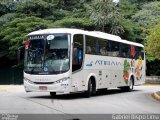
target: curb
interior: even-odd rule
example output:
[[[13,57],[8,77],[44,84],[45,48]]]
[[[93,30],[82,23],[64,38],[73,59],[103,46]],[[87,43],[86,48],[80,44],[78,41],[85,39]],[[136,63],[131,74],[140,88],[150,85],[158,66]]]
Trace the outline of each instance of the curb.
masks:
[[[152,84],[147,83],[140,85],[141,86],[160,86],[160,84]]]
[[[11,85],[0,85],[0,91],[5,91],[13,89],[16,89],[17,86]]]
[[[158,100],[160,100],[160,94],[159,96],[158,92],[154,92],[153,95],[154,98]]]

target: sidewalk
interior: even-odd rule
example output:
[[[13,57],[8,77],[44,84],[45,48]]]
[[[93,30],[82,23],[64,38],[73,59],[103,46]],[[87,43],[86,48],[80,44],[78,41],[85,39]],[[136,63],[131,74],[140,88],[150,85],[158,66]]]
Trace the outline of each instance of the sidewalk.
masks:
[[[145,83],[145,84],[140,85],[142,86],[160,86],[160,84],[156,84]]]
[[[13,89],[16,89],[18,87],[16,86],[21,86],[23,85],[0,85],[0,91],[5,91]]]

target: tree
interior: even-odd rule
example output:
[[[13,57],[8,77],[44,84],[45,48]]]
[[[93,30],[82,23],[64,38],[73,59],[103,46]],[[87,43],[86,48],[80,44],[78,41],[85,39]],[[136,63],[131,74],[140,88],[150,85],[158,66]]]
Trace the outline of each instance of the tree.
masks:
[[[160,2],[153,2],[156,0],[140,0],[142,1],[136,0],[121,0],[119,4],[121,12],[121,13],[124,17],[125,18],[121,23],[124,28],[124,34],[122,36],[123,38],[134,41],[142,43],[146,42],[145,41],[146,36],[149,28],[153,26],[157,23],[157,18],[159,18],[160,16],[159,5],[160,7]]]
[[[55,22],[53,24],[54,27],[60,27],[75,28],[84,29],[89,30],[93,30],[94,29],[94,25],[87,19],[83,18],[74,18],[70,17],[72,18],[65,18],[61,20],[58,20]]]
[[[123,19],[125,20],[121,21],[121,23],[124,29],[124,32],[121,36],[122,38],[130,41],[139,42],[143,42],[144,36],[143,38],[142,30],[137,24],[129,19]]]
[[[43,18],[47,16],[53,15],[52,14],[55,9],[55,5],[51,3],[46,2],[42,0],[22,0],[17,6],[17,12],[20,13],[26,14],[28,15],[35,16]]]
[[[133,21],[138,23],[140,27],[146,28],[151,27],[155,25],[156,25],[157,21],[160,17],[160,2],[156,1],[157,2],[151,2],[143,5],[142,10],[138,11],[134,16],[132,16]]]
[[[120,13],[122,14],[124,18],[128,19],[132,19],[130,18],[138,11],[137,2],[134,2],[133,4],[132,0],[120,0],[119,5],[120,9]]]
[[[54,21],[64,19],[66,16],[66,18],[70,17],[77,18],[86,18],[86,5],[90,3],[86,0],[56,0],[51,3],[55,4],[55,8],[52,15],[47,17],[45,17],[45,19],[49,19]],[[47,1],[49,0],[44,0]]]
[[[2,28],[3,30],[0,31],[0,57],[4,57],[5,56],[11,59],[15,59],[16,57],[16,52],[18,48],[20,43],[21,43],[25,40],[25,36],[30,32],[41,29],[44,29],[52,26],[52,22],[50,21],[44,20],[40,18],[36,17],[33,16],[29,17],[23,15],[21,16],[16,18],[5,24]]]
[[[16,13],[9,13],[2,15],[0,18],[0,28],[2,28],[4,24],[8,22],[16,16]]]
[[[148,3],[149,0],[140,0],[142,1],[136,0],[120,0],[119,5],[120,9],[120,13],[122,14],[124,18],[121,22],[122,25],[124,29],[124,33],[120,36],[124,39],[125,39],[137,42],[143,43],[145,38],[144,31],[143,33],[143,28],[141,27],[137,21],[134,21],[133,16],[135,16],[137,13],[138,12],[142,9],[143,9],[142,5],[146,3]],[[142,7],[139,7],[140,6]],[[137,18],[138,20],[138,17]]]
[[[1,0],[0,5],[0,16],[1,16],[8,13],[15,12],[17,3],[12,0]]]
[[[120,20],[122,20],[122,17],[119,12],[118,8],[115,3],[112,2],[112,0],[94,0],[90,6],[88,6],[88,13],[90,17],[90,19],[93,23],[93,25],[94,23],[96,27],[97,25],[96,29],[101,29],[101,31],[105,31],[113,34],[121,34],[123,32],[123,28],[120,23]]]
[[[147,53],[150,55],[150,60],[155,60],[156,59],[160,60],[160,19],[159,22],[154,28],[150,29],[149,34],[147,37],[146,48]]]

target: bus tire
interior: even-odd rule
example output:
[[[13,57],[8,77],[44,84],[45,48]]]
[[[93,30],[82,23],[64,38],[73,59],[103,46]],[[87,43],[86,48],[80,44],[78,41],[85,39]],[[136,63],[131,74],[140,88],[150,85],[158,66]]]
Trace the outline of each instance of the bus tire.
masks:
[[[130,92],[133,91],[134,87],[134,79],[131,75],[130,81],[128,82],[130,82],[128,88],[129,93]]]
[[[90,78],[88,82],[88,87],[87,92],[86,90],[84,94],[86,95],[84,96],[89,98],[91,96],[92,90],[93,88],[92,87],[93,85]]]
[[[129,82],[129,86],[121,87],[120,87],[122,91],[129,92],[133,91],[134,87],[134,81],[133,77],[131,77]]]
[[[50,92],[50,96],[53,97],[57,96],[56,95],[56,92]]]

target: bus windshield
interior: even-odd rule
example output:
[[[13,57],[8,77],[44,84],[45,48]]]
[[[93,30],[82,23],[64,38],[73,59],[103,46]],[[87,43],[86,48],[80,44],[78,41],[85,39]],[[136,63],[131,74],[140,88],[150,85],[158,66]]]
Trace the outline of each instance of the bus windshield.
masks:
[[[67,34],[53,34],[51,35],[45,35],[45,37],[39,36],[29,36],[28,38],[29,40],[26,46],[25,51],[25,59],[24,70],[26,73],[33,74],[58,74],[66,72],[69,70],[69,50],[70,36]]]

